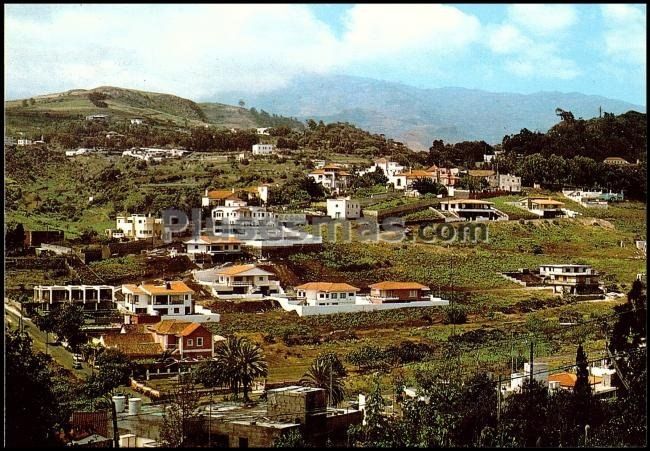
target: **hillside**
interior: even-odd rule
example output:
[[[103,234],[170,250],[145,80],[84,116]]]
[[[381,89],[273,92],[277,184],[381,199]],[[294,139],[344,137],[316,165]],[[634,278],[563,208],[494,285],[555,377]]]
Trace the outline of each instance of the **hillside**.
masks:
[[[557,122],[554,109],[559,107],[573,112],[576,118],[580,117],[589,118],[598,116],[600,106],[605,111],[618,114],[633,110],[645,113],[645,107],[607,98],[576,93],[542,92],[526,95],[510,93],[495,93],[472,89],[456,88],[422,89],[400,84],[366,78],[347,76],[306,76],[296,78],[285,87],[267,92],[256,94],[237,92],[215,94],[214,98],[230,104],[242,98],[252,106],[302,118],[312,118],[329,122],[350,122],[371,132],[382,133],[404,142],[414,148],[424,149],[429,147],[434,139],[456,142],[466,140],[484,140],[492,144],[501,142],[504,135],[515,133],[524,128],[532,130],[546,131]]]
[[[191,100],[172,95],[105,86],[89,90],[78,89],[65,92],[38,96],[28,99],[5,102],[7,129],[8,134],[19,132],[31,133],[38,132],[38,128],[64,121],[76,120],[90,114],[108,114],[114,119],[143,118],[150,124],[191,126],[202,125],[207,123],[228,128],[253,128],[266,125],[260,115],[246,109],[218,103],[208,103],[198,104]],[[281,118],[291,123],[291,119]]]

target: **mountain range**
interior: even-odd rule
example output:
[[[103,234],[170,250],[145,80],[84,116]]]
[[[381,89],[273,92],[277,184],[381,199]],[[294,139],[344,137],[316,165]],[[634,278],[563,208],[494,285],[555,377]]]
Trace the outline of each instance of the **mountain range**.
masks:
[[[465,140],[484,140],[491,144],[500,143],[505,135],[519,132],[523,128],[545,132],[559,120],[554,110],[559,107],[585,119],[598,116],[600,111],[620,114],[631,110],[645,112],[645,107],[614,99],[578,93],[540,92],[531,94],[499,93],[452,87],[425,89],[374,79],[342,75],[305,75],[294,78],[284,87],[256,94],[236,91],[216,93],[213,100],[228,104],[235,104],[241,99],[246,102],[246,106],[304,119],[310,118],[327,122],[349,122],[375,133],[382,133],[401,141],[415,149],[427,149],[435,138],[454,143]]]

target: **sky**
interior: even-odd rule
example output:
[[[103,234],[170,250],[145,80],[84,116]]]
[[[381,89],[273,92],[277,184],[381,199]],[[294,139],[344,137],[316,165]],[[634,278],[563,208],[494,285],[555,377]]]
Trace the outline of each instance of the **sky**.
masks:
[[[284,86],[294,77],[306,73],[355,75],[406,84],[422,88],[460,87],[499,92],[533,93],[541,91],[579,92],[619,99],[646,106],[646,6],[642,4],[492,4],[371,4],[159,5],[5,4],[5,99],[14,99],[81,88],[88,89],[106,85],[174,94],[195,100],[218,100],[219,91],[261,92]]]

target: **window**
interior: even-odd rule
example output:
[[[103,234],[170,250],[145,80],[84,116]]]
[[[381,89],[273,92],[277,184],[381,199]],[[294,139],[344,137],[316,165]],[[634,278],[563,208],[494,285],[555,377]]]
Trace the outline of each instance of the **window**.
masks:
[[[187,339],[187,345],[188,347],[192,347],[193,345],[193,339]]]
[[[319,298],[321,299],[325,298],[325,294],[323,293],[319,293]]]
[[[177,314],[179,313],[179,308],[174,308],[174,313]]]
[[[203,345],[203,337],[197,337],[196,342],[197,347],[202,347]]]
[[[199,245],[195,245],[194,248],[195,249],[199,249]]]
[[[331,299],[336,299],[338,298],[338,294],[336,293],[332,293],[331,295]]]
[[[417,290],[411,290],[409,291],[409,295],[412,299],[413,298],[417,297]]]

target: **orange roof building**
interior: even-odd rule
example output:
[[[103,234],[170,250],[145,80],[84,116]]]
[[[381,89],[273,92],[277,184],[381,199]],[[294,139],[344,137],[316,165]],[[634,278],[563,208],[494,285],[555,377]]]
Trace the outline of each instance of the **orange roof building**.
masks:
[[[128,312],[136,314],[145,314],[163,317],[168,316],[175,316],[192,315],[194,312],[192,298],[194,291],[181,281],[168,281],[161,284],[145,283],[144,282],[137,286],[133,284],[126,284],[122,286],[122,294],[124,298],[124,307]]]
[[[160,357],[164,351],[170,352],[171,357],[183,360],[189,358],[205,358],[213,356],[213,334],[200,323],[172,319],[170,320],[163,320],[155,324],[124,325],[120,332],[103,335],[98,339],[99,343],[108,348],[116,348],[123,352],[132,359],[148,359]]]
[[[416,282],[407,282],[385,281],[384,282],[376,283],[369,286],[370,290],[370,302],[375,303],[410,302],[415,301],[429,300],[427,293],[431,288]]]
[[[350,304],[356,303],[356,294],[360,289],[346,283],[318,282],[311,282],[295,287],[297,298],[308,305],[315,306]]]

